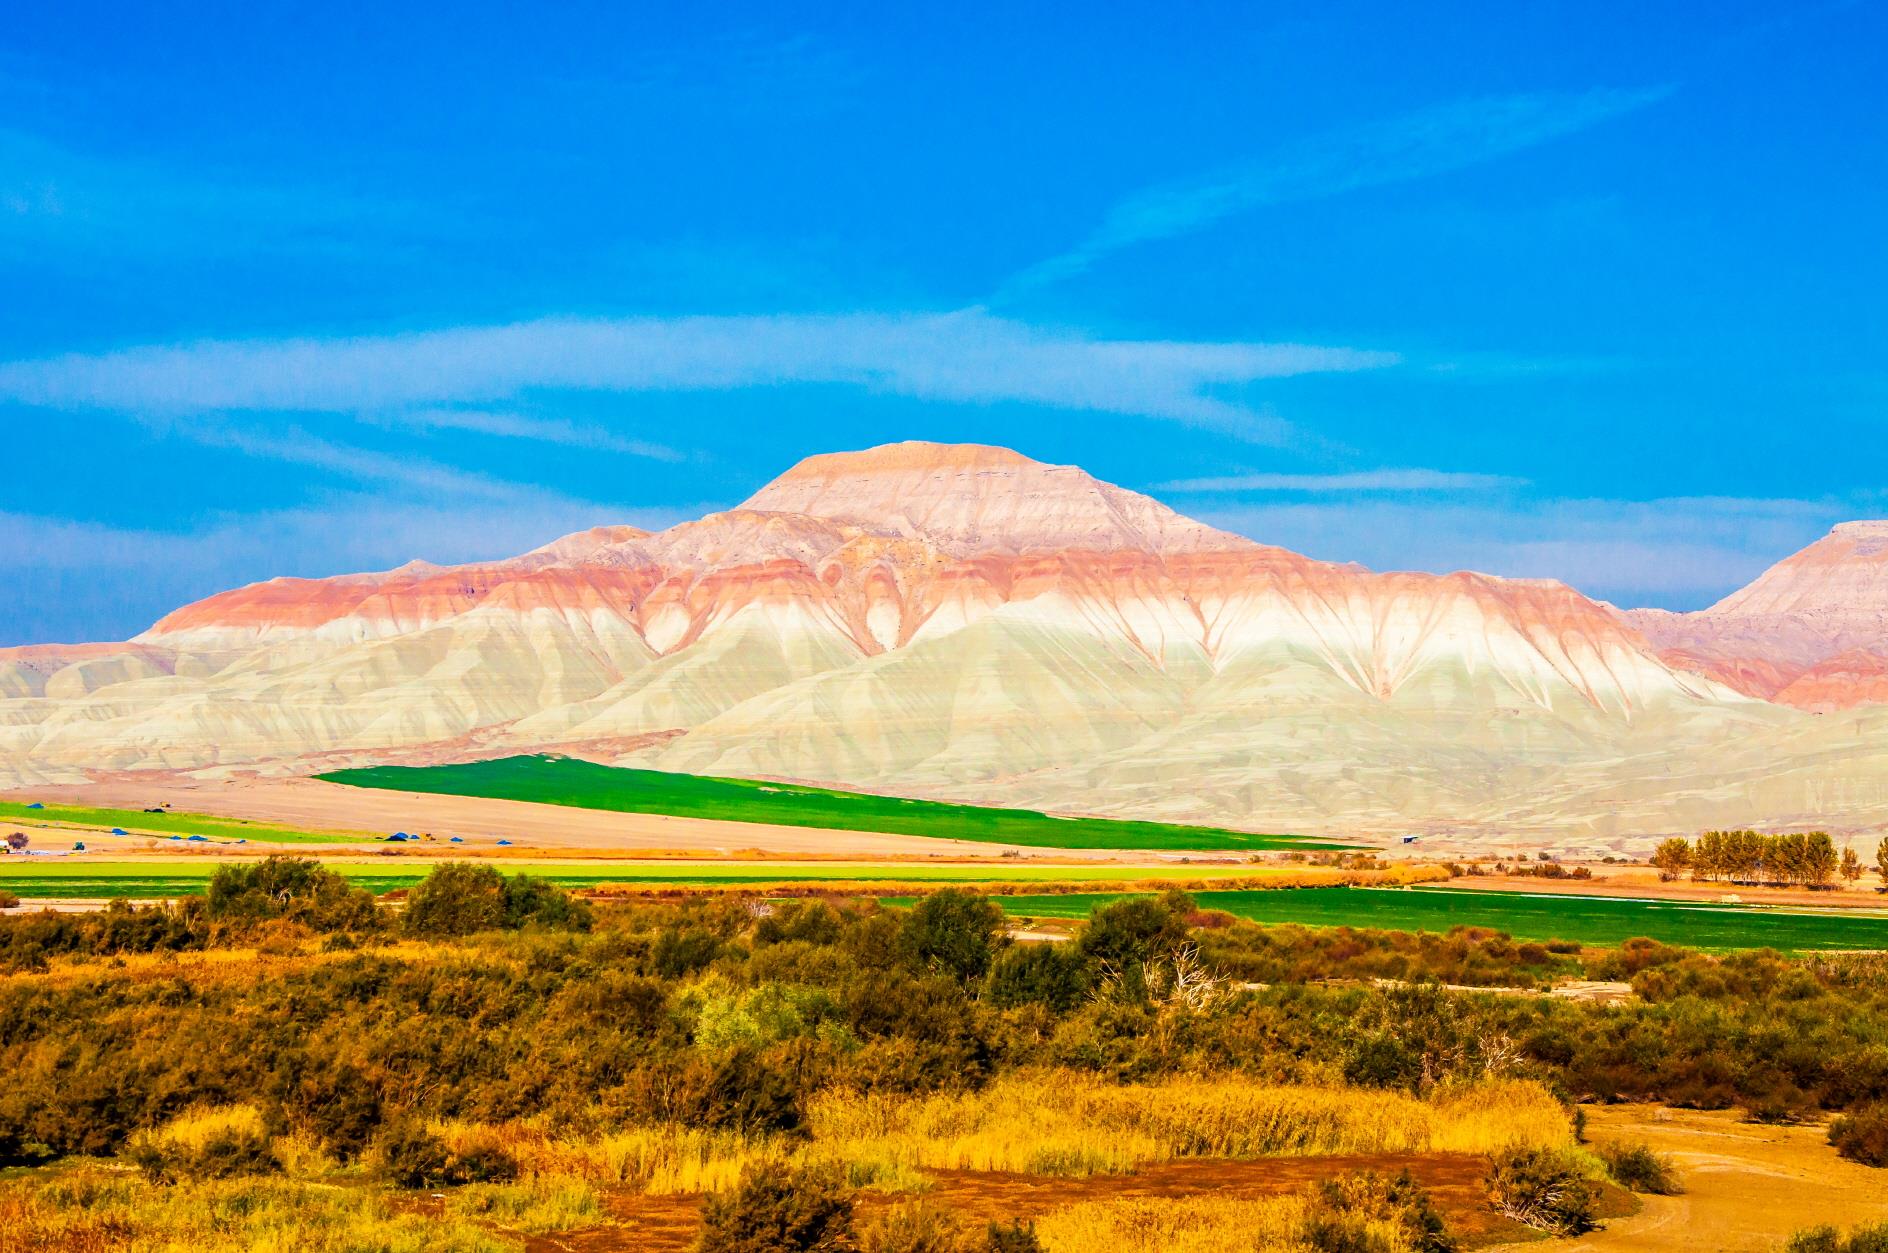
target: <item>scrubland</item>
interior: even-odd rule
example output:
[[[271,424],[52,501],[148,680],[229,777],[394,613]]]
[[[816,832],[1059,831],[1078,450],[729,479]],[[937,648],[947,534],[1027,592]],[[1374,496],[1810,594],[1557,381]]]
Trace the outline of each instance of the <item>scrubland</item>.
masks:
[[[596,1248],[863,1248],[869,1252],[1031,1249],[1441,1249],[1493,1222],[1574,1233],[1602,1217],[1602,1193],[1662,1177],[1644,1154],[1582,1147],[1578,1101],[1633,1099],[1742,1110],[1760,1120],[1836,1120],[1837,1148],[1858,1162],[1878,1153],[1888,1082],[1884,962],[1865,956],[1702,955],[1642,941],[1609,950],[1521,943],[1487,930],[1433,935],[1255,926],[1204,910],[1182,893],[1117,901],[1060,946],[1008,943],[989,900],[945,890],[909,908],[739,896],[588,904],[549,884],[466,864],[441,868],[395,911],[311,863],[285,859],[229,869],[204,897],[164,908],[0,919],[0,1165],[0,1249],[517,1248],[539,1233],[585,1233]],[[1530,988],[1570,975],[1631,981],[1637,999],[1616,1007],[1451,989],[1443,984]],[[1243,1161],[1331,1162],[1324,1185],[1214,1189]],[[1430,1197],[1424,1164],[1472,1163],[1473,1187]],[[1169,1195],[1111,1194],[1106,1181],[1179,1171]],[[1066,1189],[1006,1191],[1009,1179],[1064,1181]]]

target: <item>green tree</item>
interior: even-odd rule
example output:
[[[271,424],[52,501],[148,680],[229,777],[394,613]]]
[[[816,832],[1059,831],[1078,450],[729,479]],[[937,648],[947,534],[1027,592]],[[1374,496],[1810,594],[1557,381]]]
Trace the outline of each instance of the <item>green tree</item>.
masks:
[[[1884,837],[1877,846],[1876,855],[1876,873],[1881,880],[1884,888],[1888,890],[1888,837]]]
[[[951,975],[963,981],[981,978],[989,968],[1002,918],[1000,909],[982,896],[959,889],[946,889],[921,899],[906,917],[900,939],[905,952],[919,965]]]
[[[1121,989],[1131,997],[1144,997],[1147,989],[1145,967],[1150,960],[1173,953],[1187,940],[1188,932],[1187,917],[1194,912],[1194,900],[1181,891],[1169,891],[1158,897],[1131,897],[1097,910],[1076,943],[1078,952],[1086,962],[1112,974],[1120,980]]]

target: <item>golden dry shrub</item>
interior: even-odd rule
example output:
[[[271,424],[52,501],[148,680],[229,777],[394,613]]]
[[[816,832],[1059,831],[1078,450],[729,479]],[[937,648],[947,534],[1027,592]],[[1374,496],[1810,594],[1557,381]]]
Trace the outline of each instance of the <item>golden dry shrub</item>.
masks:
[[[515,1253],[521,1246],[460,1218],[401,1213],[385,1194],[266,1178],[230,1179],[168,1185],[151,1183],[134,1174],[88,1166],[43,1179],[21,1178],[0,1183],[0,1253],[57,1250],[67,1253],[350,1253],[369,1248],[379,1253]]]
[[[1433,1151],[1485,1153],[1508,1147],[1557,1147],[1573,1142],[1573,1125],[1567,1110],[1537,1083],[1502,1080],[1443,1090],[1426,1100],[1400,1093],[1352,1088],[1268,1084],[1238,1077],[1180,1080],[1148,1085],[1114,1085],[1090,1077],[1054,1071],[1008,1075],[979,1092],[914,1097],[829,1090],[809,1103],[807,1124],[818,1152],[849,1161],[876,1160],[916,1168],[1006,1171],[1069,1176],[1128,1172],[1143,1163],[1190,1157],[1252,1158],[1350,1153],[1367,1154]]]
[[[1120,1199],[1085,1202],[1055,1210],[1037,1221],[1036,1234],[1048,1253],[1086,1253],[1104,1249],[1114,1253],[1303,1253],[1314,1246],[1306,1242],[1322,1212],[1318,1203],[1304,1195],[1271,1198],[1232,1199],[1208,1197]],[[1354,1224],[1356,1243],[1343,1246],[1381,1253],[1416,1253],[1416,1247],[1401,1228],[1391,1221],[1365,1221]]]

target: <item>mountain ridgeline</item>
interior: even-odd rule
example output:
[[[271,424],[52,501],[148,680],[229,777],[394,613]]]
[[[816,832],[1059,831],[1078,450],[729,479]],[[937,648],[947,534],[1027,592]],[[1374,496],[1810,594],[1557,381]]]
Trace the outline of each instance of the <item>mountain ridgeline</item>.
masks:
[[[1553,581],[1372,571],[1319,561],[1210,528],[1142,495],[1001,448],[907,443],[806,459],[736,508],[656,532],[605,526],[504,561],[253,584],[181,608],[129,643],[0,649],[0,787],[83,780],[94,772],[241,767],[296,773],[546,752],[678,773],[792,780],[1032,808],[1311,832],[1405,829],[1608,833],[1813,824],[1843,831],[1888,824],[1888,524],[1851,523],[1702,614],[1622,613]]]

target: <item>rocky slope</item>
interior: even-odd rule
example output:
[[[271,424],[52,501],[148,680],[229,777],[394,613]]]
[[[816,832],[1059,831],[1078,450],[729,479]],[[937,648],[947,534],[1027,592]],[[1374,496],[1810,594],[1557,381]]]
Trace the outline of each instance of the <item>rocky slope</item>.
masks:
[[[1718,680],[1747,694],[1805,709],[1824,711],[1888,701],[1888,520],[1841,523],[1826,537],[1773,566],[1755,581],[1707,610],[1686,614],[1640,609],[1627,615],[1671,664]]]
[[[343,762],[445,760],[545,748],[684,771],[783,777],[1101,812],[1222,819],[1295,829],[1678,830],[1716,822],[1888,822],[1888,780],[1875,711],[1818,720],[1760,698],[1741,672],[1714,673],[1670,641],[1662,654],[1630,620],[1556,582],[1381,573],[1313,560],[1215,530],[1083,473],[991,447],[902,444],[806,459],[737,508],[652,534],[625,527],[584,532],[509,561],[252,585],[182,608],[127,645],[0,652],[0,780],[17,784],[147,768],[290,771]]]

